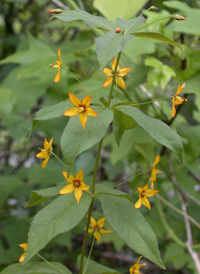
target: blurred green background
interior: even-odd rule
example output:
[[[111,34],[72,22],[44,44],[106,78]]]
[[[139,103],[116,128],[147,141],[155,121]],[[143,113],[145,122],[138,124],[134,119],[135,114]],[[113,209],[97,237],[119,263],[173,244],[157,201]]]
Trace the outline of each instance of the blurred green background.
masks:
[[[175,119],[171,121],[171,98],[142,106],[142,111],[167,123],[181,136],[184,146],[184,164],[179,164],[176,157],[172,153],[172,159],[176,178],[183,189],[198,201],[200,197],[200,124],[199,106],[200,102],[200,48],[199,44],[200,28],[200,1],[190,0],[181,1],[145,0],[89,0],[85,1],[9,0],[1,0],[0,9],[0,176],[0,271],[8,265],[17,262],[22,252],[18,245],[27,241],[27,235],[30,224],[34,215],[52,199],[32,208],[25,208],[32,191],[56,185],[63,181],[62,166],[52,156],[45,170],[41,168],[41,162],[35,156],[39,147],[43,147],[44,137],[54,137],[53,149],[56,154],[60,156],[60,138],[67,121],[66,117],[41,122],[30,136],[32,121],[36,112],[43,107],[54,104],[67,99],[69,92],[84,94],[82,87],[71,75],[62,69],[60,83],[55,84],[53,80],[57,71],[48,66],[58,60],[57,49],[60,48],[63,65],[71,71],[87,88],[94,97],[108,96],[109,88],[102,88],[105,77],[100,70],[95,50],[96,31],[81,22],[71,22],[67,23],[51,18],[48,10],[56,8],[81,8],[95,15],[100,15],[114,21],[118,16],[127,19],[139,15],[142,9],[155,5],[159,10],[145,12],[146,24],[177,13],[187,17],[186,21],[174,21],[167,18],[149,26],[145,30],[159,32],[181,44],[183,51],[158,41],[141,38],[134,39],[127,43],[122,55],[120,66],[131,67],[132,71],[126,78],[127,94],[133,101],[141,103],[148,101],[152,98],[160,98],[174,95],[179,84],[186,83],[186,88],[182,91],[189,101],[181,106]],[[156,187],[164,198],[176,207],[181,208],[171,178],[167,152],[138,126],[124,134],[120,147],[117,146],[111,133],[105,139],[98,176],[99,182],[118,183],[137,173],[150,168],[156,155],[161,151],[161,162],[158,168],[164,172],[159,177]],[[152,198],[152,209],[149,213],[144,207],[141,210],[157,236],[162,257],[167,269],[165,272],[149,262],[142,272],[158,274],[188,273],[197,274],[194,263],[186,249],[174,242],[168,234],[158,214],[158,209]],[[48,260],[61,262],[69,267],[73,273],[77,271],[76,259],[80,251],[85,223],[83,222],[72,232],[57,236],[41,253]],[[119,271],[126,271],[137,259],[138,255],[134,253],[118,238],[116,233],[102,236],[101,244],[96,246],[92,258],[97,261]],[[184,243],[187,240],[183,218],[168,207],[163,206],[167,222]],[[78,157],[75,169],[83,168],[87,180],[91,180],[96,150],[96,146]],[[133,200],[137,201],[137,187],[146,184],[150,174],[143,174],[135,179],[129,186],[125,184],[120,188],[126,192],[134,193]],[[199,205],[188,199],[188,213],[200,223]],[[194,243],[198,243],[200,236],[199,230],[192,225]],[[94,215],[98,217],[102,216],[97,202]],[[118,98],[127,100],[123,93],[118,89]]]

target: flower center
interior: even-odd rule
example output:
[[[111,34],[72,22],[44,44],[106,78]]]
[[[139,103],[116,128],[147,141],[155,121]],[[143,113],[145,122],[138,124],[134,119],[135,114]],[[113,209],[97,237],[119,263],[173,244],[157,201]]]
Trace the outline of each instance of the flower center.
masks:
[[[86,107],[83,105],[79,105],[78,110],[77,108],[78,113],[82,113],[86,111]]]
[[[145,191],[142,191],[141,193],[141,197],[145,197],[146,195]]]
[[[81,184],[79,180],[75,180],[74,182],[73,180],[73,186],[77,188],[78,188],[82,185]]]

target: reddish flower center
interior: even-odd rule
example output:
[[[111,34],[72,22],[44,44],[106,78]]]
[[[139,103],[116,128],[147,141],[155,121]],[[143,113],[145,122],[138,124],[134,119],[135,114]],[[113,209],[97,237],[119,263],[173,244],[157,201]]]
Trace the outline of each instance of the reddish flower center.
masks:
[[[81,184],[79,180],[74,180],[73,182],[73,186],[77,188],[78,188],[82,185]]]
[[[144,196],[146,196],[146,194],[144,190],[143,190],[140,195],[143,199]]]
[[[86,112],[86,108],[85,105],[79,105],[78,110],[77,109],[78,113],[81,113]]]

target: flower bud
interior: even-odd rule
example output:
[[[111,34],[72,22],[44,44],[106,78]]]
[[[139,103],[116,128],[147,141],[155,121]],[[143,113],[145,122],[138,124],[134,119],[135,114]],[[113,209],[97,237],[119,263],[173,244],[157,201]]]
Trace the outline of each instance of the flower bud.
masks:
[[[152,6],[147,10],[150,11],[154,11],[158,10],[158,8],[154,6]]]
[[[54,10],[50,10],[47,12],[54,14],[59,14],[63,12],[65,10],[59,9],[52,9]]]
[[[171,16],[176,20],[181,20],[179,21],[186,20],[186,18],[180,15],[176,14]]]
[[[118,27],[115,31],[116,33],[120,33],[121,31],[120,27],[119,29]]]

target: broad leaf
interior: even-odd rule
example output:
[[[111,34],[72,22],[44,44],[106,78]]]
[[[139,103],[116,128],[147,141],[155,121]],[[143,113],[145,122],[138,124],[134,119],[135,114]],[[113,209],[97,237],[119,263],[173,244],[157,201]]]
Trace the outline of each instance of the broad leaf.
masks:
[[[1,272],[1,274],[13,274],[11,273],[18,274],[61,274],[59,273],[67,274],[71,274],[71,271],[66,267],[60,263],[56,262],[50,262],[52,266],[51,266],[45,262],[30,262],[24,265],[21,263],[14,264],[10,265]]]
[[[114,21],[115,21],[117,17],[119,17],[127,20],[131,18],[137,14],[140,10],[148,1],[149,0],[139,0],[141,1],[135,0],[108,0],[95,0],[93,6],[97,9],[108,19]]]
[[[34,206],[41,203],[46,200],[50,197],[57,195],[62,188],[66,185],[66,182],[64,182],[57,186],[44,189],[40,190],[35,190],[31,192],[31,195],[27,205],[26,206],[27,208],[30,207]]]
[[[118,190],[114,188],[111,188],[114,186],[109,185],[111,186],[103,184],[103,182],[99,182],[101,183],[97,183],[95,187],[95,195],[99,195],[101,193],[105,193],[109,195],[110,193],[110,195],[123,197],[129,199],[131,201],[132,201],[132,197],[129,194],[122,191]]]
[[[137,108],[130,106],[120,106],[116,107],[116,109],[121,111],[127,115],[131,117],[156,141],[170,149],[175,152],[176,152],[179,157],[180,161],[182,161],[182,150],[183,148],[181,139],[179,135],[167,125],[161,121],[151,117],[147,115],[142,112]]]
[[[72,171],[76,158],[81,152],[85,151],[93,146],[99,142],[105,135],[109,126],[113,119],[113,111],[106,109],[94,107],[92,108],[100,115],[97,117],[89,117],[84,131],[78,117],[71,117],[66,127],[65,128],[61,138],[61,148],[63,156],[66,166],[68,172]]]
[[[125,20],[120,18],[116,18],[118,19],[116,20],[122,30],[124,28],[125,30],[124,34],[126,35],[130,34],[133,30],[137,28],[144,23],[145,19],[143,16],[140,16],[134,19],[129,20]]]
[[[182,47],[174,41],[170,39],[164,35],[159,33],[153,32],[133,32],[130,34],[134,34],[136,38],[137,37],[142,37],[146,38],[153,39],[167,43],[177,47],[182,51]]]
[[[105,194],[101,194],[97,196],[101,203],[104,214],[110,224],[115,231],[126,243],[130,247],[135,251],[153,262],[162,268],[165,268],[161,259],[156,238],[154,233],[149,225],[143,216],[138,209],[135,209],[134,205],[128,200],[121,197],[109,196]]]
[[[85,270],[84,274],[95,274],[93,273],[98,274],[117,274],[120,272],[117,272],[117,271],[107,267],[101,264],[99,264],[94,261],[90,259],[87,266],[86,271]],[[85,265],[86,265],[88,259],[85,256],[84,258],[83,265],[83,269],[85,269]],[[80,264],[80,255],[78,258],[78,264]]]
[[[27,262],[43,248],[47,245],[49,241],[57,235],[61,233],[66,232],[70,230],[79,224],[79,223],[86,214],[90,204],[92,198],[88,194],[84,192],[79,204],[77,202],[74,196],[74,193],[62,195],[47,206],[38,213],[36,215],[34,218],[30,228],[30,234],[28,238],[28,247],[25,258],[25,263]]]
[[[67,10],[69,11],[65,11],[59,14],[54,16],[55,17],[63,21],[67,22],[79,20],[80,22],[80,20],[84,22],[88,25],[92,27],[98,28],[103,30],[107,30],[116,29],[116,25],[112,22],[106,19],[99,16],[95,16],[83,10]]]
[[[110,60],[117,56],[118,53],[123,50],[124,47],[126,43],[130,40],[134,38],[134,35],[121,35],[120,33],[116,33],[115,30],[110,30],[112,31],[109,31],[103,35],[95,39],[96,43],[96,50],[98,59],[100,64],[100,68],[103,69]]]

